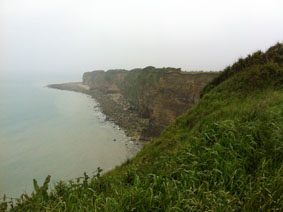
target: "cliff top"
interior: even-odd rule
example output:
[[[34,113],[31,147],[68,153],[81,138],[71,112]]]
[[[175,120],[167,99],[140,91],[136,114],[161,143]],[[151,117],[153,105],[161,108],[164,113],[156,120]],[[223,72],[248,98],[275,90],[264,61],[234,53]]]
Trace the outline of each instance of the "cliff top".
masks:
[[[171,73],[190,74],[216,74],[219,72],[213,71],[204,71],[200,70],[192,71],[184,71],[180,69],[182,68],[165,67],[161,68],[157,68],[153,66],[148,66],[144,68],[135,68],[130,70],[122,69],[110,69],[105,71],[103,70],[96,70],[89,72],[85,72],[88,73],[112,73],[114,74],[119,73],[138,72],[154,72],[167,73]]]

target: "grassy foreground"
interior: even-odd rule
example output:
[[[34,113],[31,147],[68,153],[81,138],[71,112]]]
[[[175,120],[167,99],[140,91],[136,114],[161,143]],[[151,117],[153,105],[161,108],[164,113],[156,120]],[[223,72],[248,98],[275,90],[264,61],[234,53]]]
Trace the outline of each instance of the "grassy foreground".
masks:
[[[269,49],[266,53],[258,52],[239,61],[221,73],[219,77],[209,84],[202,92],[202,98],[200,102],[180,117],[164,131],[160,137],[144,147],[136,157],[101,177],[99,169],[93,178],[86,175],[80,179],[68,182],[58,182],[52,192],[47,192],[48,185],[50,178],[48,177],[44,185],[40,188],[34,180],[34,191],[31,196],[23,195],[13,207],[11,211],[178,211],[283,211],[283,64],[283,44],[277,44]],[[8,203],[4,201],[1,205],[1,210],[5,211]]]

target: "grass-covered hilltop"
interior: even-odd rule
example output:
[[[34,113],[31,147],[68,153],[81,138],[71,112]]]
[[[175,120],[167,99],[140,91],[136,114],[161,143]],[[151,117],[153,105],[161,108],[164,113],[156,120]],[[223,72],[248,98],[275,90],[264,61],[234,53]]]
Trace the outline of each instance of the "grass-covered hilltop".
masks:
[[[58,182],[51,192],[47,192],[49,177],[41,188],[34,180],[34,192],[31,196],[23,195],[10,211],[141,211],[265,211],[283,211],[283,47],[283,43],[278,43],[264,53],[259,51],[237,62],[226,69],[203,89],[199,103],[182,115],[173,123],[162,132],[161,136],[145,146],[136,157],[102,176],[99,169],[95,176],[87,176],[68,182]],[[2,212],[6,210],[8,203],[4,201],[1,205]]]

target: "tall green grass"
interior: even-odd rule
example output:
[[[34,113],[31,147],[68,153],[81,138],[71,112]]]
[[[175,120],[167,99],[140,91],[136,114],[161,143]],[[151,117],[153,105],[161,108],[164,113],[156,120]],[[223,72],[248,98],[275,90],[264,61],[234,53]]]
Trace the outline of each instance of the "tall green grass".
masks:
[[[259,60],[256,64],[244,67],[223,80],[223,76],[219,76],[220,82],[211,86],[204,93],[200,102],[180,117],[164,131],[159,138],[144,146],[143,150],[134,158],[102,176],[100,168],[91,178],[84,173],[84,177],[67,182],[58,182],[51,192],[47,192],[49,177],[41,188],[34,182],[35,190],[31,196],[23,195],[12,207],[11,211],[135,211],[283,211],[283,83],[283,69],[281,60],[269,60],[263,63]],[[278,55],[274,54],[276,58],[282,58],[282,44],[277,44],[275,49]],[[0,209],[5,212],[8,205],[7,201],[2,201]]]

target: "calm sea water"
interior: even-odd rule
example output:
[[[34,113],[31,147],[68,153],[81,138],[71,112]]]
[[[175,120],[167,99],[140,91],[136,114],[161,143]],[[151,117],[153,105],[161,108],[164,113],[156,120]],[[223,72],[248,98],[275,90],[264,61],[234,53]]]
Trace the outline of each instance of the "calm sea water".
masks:
[[[30,193],[32,190],[32,183],[33,177],[42,183],[47,175],[51,175],[52,183],[61,180],[67,180],[82,176],[84,171],[91,175],[99,166],[106,171],[120,164],[128,158],[132,157],[137,152],[138,147],[126,137],[123,131],[111,122],[105,122],[105,117],[98,109],[93,107],[98,104],[91,98],[83,94],[67,91],[62,91],[43,87],[49,83],[57,83],[58,80],[49,81],[35,80],[26,81],[22,80],[1,80],[0,87],[0,195],[6,194],[8,196],[17,197],[24,192]]]

